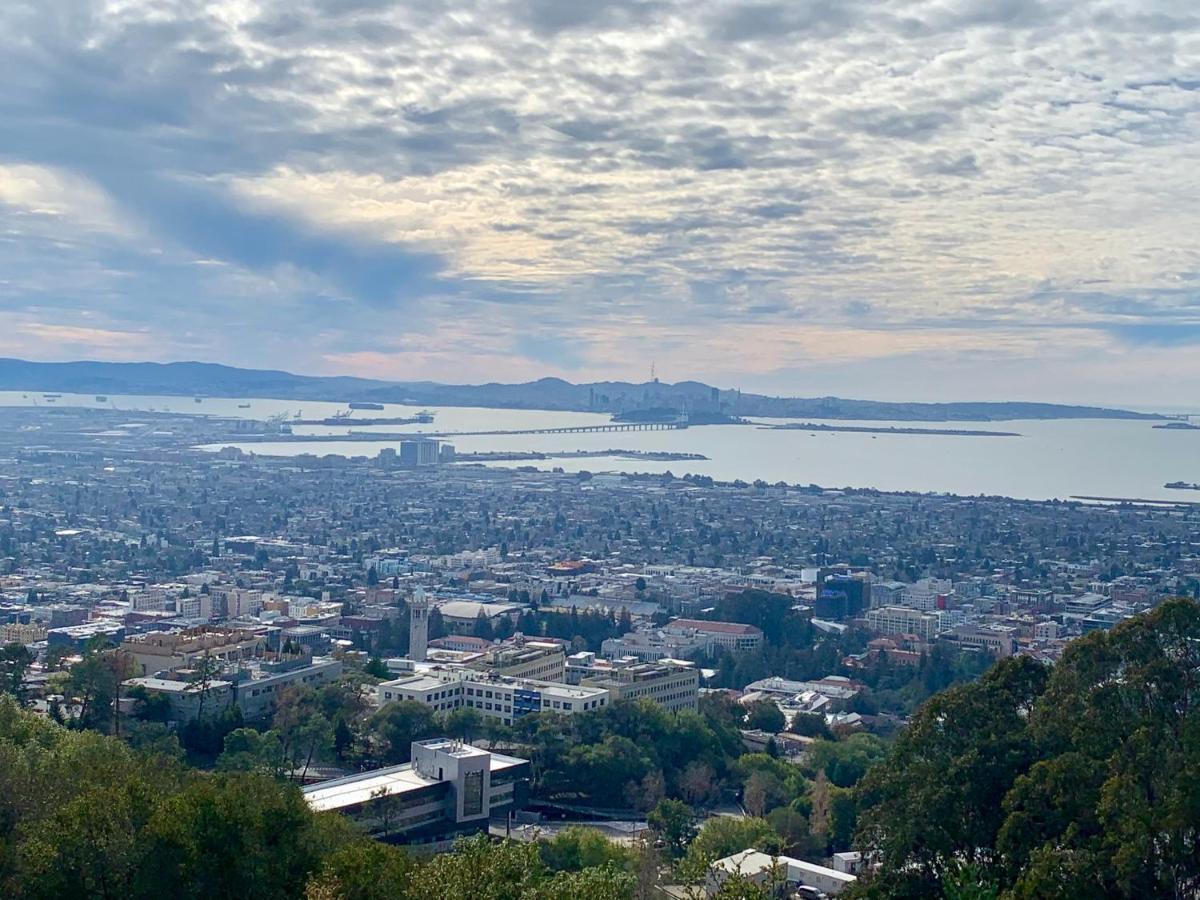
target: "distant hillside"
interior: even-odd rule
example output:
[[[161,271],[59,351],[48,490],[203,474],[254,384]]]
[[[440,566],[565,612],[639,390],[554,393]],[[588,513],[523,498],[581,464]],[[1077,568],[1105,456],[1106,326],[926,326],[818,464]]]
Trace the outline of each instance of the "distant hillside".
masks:
[[[92,362],[41,363],[0,358],[0,390],[52,391],[69,393],[195,395],[337,401],[365,400],[423,405],[562,410],[618,413],[652,409],[670,409],[741,416],[945,422],[1076,418],[1157,419],[1162,417],[1116,409],[1023,402],[898,403],[836,398],[796,398],[772,397],[716,388],[698,382],[662,383],[601,382],[577,385],[554,377],[521,384],[448,385],[431,382],[395,382],[349,377],[313,377],[272,370],[253,370],[200,362],[152,363],[120,363]]]

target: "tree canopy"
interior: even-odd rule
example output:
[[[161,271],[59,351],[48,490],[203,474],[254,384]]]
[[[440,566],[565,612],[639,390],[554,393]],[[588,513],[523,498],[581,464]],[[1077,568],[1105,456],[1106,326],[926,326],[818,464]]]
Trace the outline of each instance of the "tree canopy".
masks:
[[[1200,606],[1190,600],[1173,600],[1108,632],[1097,631],[1071,643],[1053,669],[1027,658],[1003,660],[975,683],[952,688],[925,703],[884,762],[871,770],[862,783],[861,844],[882,864],[877,876],[860,889],[866,897],[946,896],[948,885],[961,883],[964,867],[976,885],[1010,898],[1093,897],[1190,897],[1200,892]]]

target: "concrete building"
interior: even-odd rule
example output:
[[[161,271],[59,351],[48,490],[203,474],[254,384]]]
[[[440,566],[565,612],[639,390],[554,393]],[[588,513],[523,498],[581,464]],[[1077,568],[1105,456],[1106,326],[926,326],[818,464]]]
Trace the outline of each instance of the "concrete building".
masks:
[[[646,628],[629,632],[619,637],[606,639],[602,642],[601,653],[609,659],[635,658],[643,661],[654,662],[667,658],[687,659],[699,652],[710,653],[713,644],[706,635],[690,634],[667,634],[662,629]]]
[[[305,800],[314,811],[336,811],[352,818],[372,836],[382,841],[409,844],[445,842],[460,834],[486,830],[492,817],[506,816],[524,803],[531,767],[527,760],[486,751],[460,742],[442,738],[412,743],[412,762],[303,787]]]
[[[120,648],[133,658],[137,675],[143,676],[190,667],[205,656],[222,663],[249,659],[262,654],[266,644],[265,638],[251,632],[225,628],[202,627],[172,632],[151,632],[126,638]]]
[[[274,712],[278,698],[286,689],[298,685],[314,686],[332,681],[342,674],[342,662],[331,658],[310,658],[301,656],[293,659],[271,660],[254,660],[245,664],[232,663],[205,685],[198,682],[193,673],[181,672],[173,676],[132,678],[123,683],[126,689],[137,687],[168,699],[171,721],[186,722],[201,715],[214,715],[232,704],[238,706],[245,721],[262,720]]]
[[[667,623],[663,630],[666,634],[683,636],[696,635],[705,638],[711,645],[737,652],[753,651],[761,647],[763,640],[763,632],[755,626],[738,623],[679,618]]]
[[[671,711],[683,709],[697,710],[700,675],[694,664],[672,660],[655,664],[641,663],[619,666],[614,665],[608,673],[586,677],[579,683],[583,687],[605,688],[613,701],[621,699],[630,700],[649,699]]]
[[[933,640],[943,629],[944,614],[940,611],[926,612],[906,607],[883,607],[869,610],[866,617],[869,628],[881,634],[913,634],[927,642]]]
[[[431,439],[401,441],[397,458],[399,465],[406,468],[413,467],[436,466],[440,461],[439,442]]]
[[[172,678],[138,677],[122,682],[127,696],[131,689],[140,688],[149,694],[167,698],[169,722],[185,723],[202,716],[217,715],[235,702],[235,686],[230,680],[210,680],[207,685]]]
[[[327,657],[310,658],[302,656],[295,659],[269,660],[258,661],[255,665],[237,670],[232,677],[235,685],[235,702],[248,722],[262,719],[273,713],[280,694],[292,686],[315,686],[336,680],[342,673],[344,664],[339,660]]]
[[[953,591],[953,584],[950,580],[944,579],[925,578],[907,586],[903,590],[899,605],[921,611],[930,611],[946,608],[946,599]]]
[[[504,676],[554,682],[564,682],[566,656],[563,647],[556,643],[522,640],[491,647],[480,656],[467,664],[469,668]]]
[[[963,647],[982,650],[997,658],[1012,656],[1017,650],[1016,630],[1010,626],[965,624],[954,627],[945,637]]]
[[[550,712],[568,715],[600,708],[609,705],[610,696],[607,688],[577,686],[490,675],[467,669],[438,669],[426,674],[413,674],[379,684],[376,689],[378,703],[382,705],[405,700],[417,702],[439,712],[460,708],[472,708],[485,717],[500,719],[506,726],[525,715],[542,712]]]

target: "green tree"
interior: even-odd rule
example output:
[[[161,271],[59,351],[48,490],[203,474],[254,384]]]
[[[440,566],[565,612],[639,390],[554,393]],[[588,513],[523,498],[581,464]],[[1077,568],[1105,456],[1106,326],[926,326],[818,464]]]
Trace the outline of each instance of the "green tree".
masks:
[[[753,849],[772,854],[780,853],[782,845],[782,839],[765,819],[751,817],[737,818],[730,816],[717,816],[706,821],[688,847],[685,862],[687,871],[694,873],[703,873],[712,862],[746,849]]]
[[[371,756],[385,766],[408,762],[411,757],[411,742],[436,736],[436,718],[434,713],[423,704],[407,700],[387,704],[368,720],[366,727]]]
[[[601,867],[610,865],[621,870],[627,870],[632,864],[632,853],[611,840],[598,830],[584,826],[571,826],[559,832],[552,839],[539,843],[539,850],[542,861],[553,871],[577,871],[587,868]]]
[[[783,731],[786,725],[786,718],[774,701],[766,699],[750,703],[747,709],[746,728],[760,730],[771,734],[775,734]]]
[[[24,703],[25,693],[23,682],[26,673],[34,661],[34,655],[25,645],[18,643],[11,643],[0,648],[0,693],[4,693],[13,697],[19,702]]]
[[[673,858],[677,858],[683,855],[688,845],[696,834],[693,812],[686,804],[678,800],[666,798],[661,800],[647,816],[647,825],[663,844],[667,854]]]
[[[448,736],[454,737],[464,741],[469,742],[483,732],[484,723],[482,715],[474,708],[461,707],[449,711],[444,715],[442,723],[442,731]]]

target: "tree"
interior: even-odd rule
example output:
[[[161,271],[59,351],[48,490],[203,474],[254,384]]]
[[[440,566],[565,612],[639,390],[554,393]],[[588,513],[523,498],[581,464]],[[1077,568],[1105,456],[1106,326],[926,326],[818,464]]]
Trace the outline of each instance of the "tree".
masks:
[[[13,697],[20,703],[24,703],[25,693],[23,682],[24,676],[34,661],[34,655],[24,644],[16,643],[10,643],[0,649],[0,692]]]
[[[896,742],[888,758],[869,772],[863,783],[865,812],[860,829],[864,848],[879,855],[884,871],[903,872],[903,878],[933,884],[950,865],[959,861],[988,866],[996,862],[994,846],[1003,818],[1003,798],[1015,778],[1031,766],[1037,754],[1026,721],[1046,682],[1046,667],[1028,658],[1013,658],[1001,661],[979,681],[949,689],[926,703]]]
[[[668,854],[674,858],[681,857],[696,833],[692,811],[690,807],[678,800],[670,799],[661,799],[647,817],[647,825],[663,843]]]
[[[776,855],[782,847],[782,840],[766,820],[752,817],[740,818],[729,816],[717,816],[706,821],[688,848],[686,856],[687,869],[691,872],[705,872],[711,863],[737,852],[751,848]]]
[[[491,621],[483,609],[480,609],[473,627],[473,636],[491,641],[495,635],[494,629]]]
[[[632,864],[632,853],[607,837],[597,829],[584,826],[571,826],[559,832],[551,840],[539,842],[539,850],[542,861],[553,871],[578,871],[583,869],[611,865],[620,869],[626,869]]]
[[[414,741],[426,739],[435,736],[436,728],[435,715],[428,707],[414,701],[407,700],[387,704],[367,721],[367,733],[372,745],[372,756],[385,766],[408,762],[411,757],[411,745]]]
[[[688,763],[680,779],[680,789],[686,801],[692,805],[704,803],[711,797],[716,787],[715,780],[716,776],[713,767],[707,763],[698,760]]]
[[[95,642],[86,648],[80,661],[70,668],[65,689],[79,701],[79,711],[76,723],[79,727],[105,731],[119,731],[119,708],[118,701],[123,681],[132,676],[133,668],[132,658],[125,652],[111,648],[102,642]]]
[[[376,656],[372,656],[368,661],[364,668],[364,672],[373,677],[381,679],[386,679],[390,677],[390,673],[386,665],[380,657]]]
[[[746,728],[760,730],[771,734],[775,734],[783,731],[786,725],[786,719],[775,702],[764,698],[748,705]]]
[[[1169,600],[1147,614],[1071,642],[1052,671],[1028,659],[1003,660],[977,682],[945,691],[922,706],[885,761],[872,769],[861,784],[860,844],[880,861],[878,875],[863,887],[870,897],[895,897],[938,892],[950,896],[1033,898],[1069,896],[1192,896],[1200,881],[1200,693],[1200,606],[1189,600]]]
[[[444,715],[442,730],[447,735],[468,742],[483,731],[483,716],[474,708],[461,707],[449,711]]]
[[[319,873],[311,878],[306,889],[306,900],[403,900],[411,895],[409,891],[418,874],[418,867],[413,858],[399,848],[374,841],[355,841],[336,850],[327,857]]]

